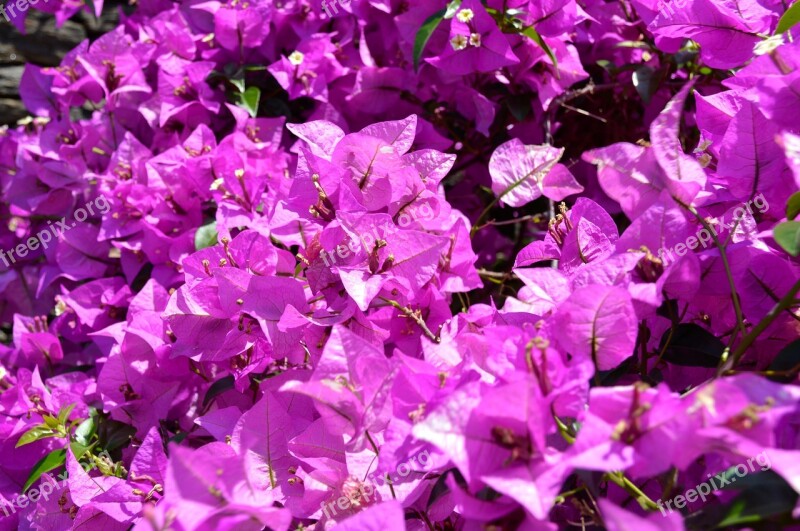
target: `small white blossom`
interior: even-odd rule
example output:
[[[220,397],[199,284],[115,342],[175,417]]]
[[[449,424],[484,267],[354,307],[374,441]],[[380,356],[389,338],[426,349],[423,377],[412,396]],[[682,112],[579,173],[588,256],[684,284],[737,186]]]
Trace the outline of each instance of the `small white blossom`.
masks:
[[[764,55],[768,54],[772,52],[779,47],[785,43],[784,38],[782,34],[778,34],[770,37],[756,44],[753,51],[754,55]]]
[[[458,11],[456,17],[459,21],[464,23],[468,23],[472,21],[474,17],[474,13],[471,9],[465,8]]]
[[[800,137],[790,133],[784,133],[782,139],[782,144],[786,152],[786,156],[795,164],[800,164]]]
[[[475,47],[480,47],[481,45],[481,35],[478,33],[472,33],[469,38],[469,44]]]
[[[304,54],[298,51],[294,51],[291,55],[288,56],[289,61],[292,65],[297,66],[301,65],[303,63],[304,59]]]
[[[463,35],[456,35],[450,40],[451,45],[455,51],[459,51],[464,49],[467,47],[468,39]]]
[[[67,310],[67,306],[65,302],[58,296],[56,296],[56,304],[54,310],[54,312],[56,316],[60,316],[62,314]]]

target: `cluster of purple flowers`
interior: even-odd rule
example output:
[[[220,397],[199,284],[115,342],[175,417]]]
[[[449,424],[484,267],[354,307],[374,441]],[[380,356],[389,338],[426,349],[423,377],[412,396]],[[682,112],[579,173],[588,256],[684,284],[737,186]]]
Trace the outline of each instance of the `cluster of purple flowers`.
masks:
[[[473,529],[702,529],[761,521],[766,527],[791,522],[800,509],[800,260],[800,128],[793,111],[800,103],[800,33],[787,22],[785,2],[688,0],[667,15],[658,0],[355,0],[337,3],[338,16],[330,17],[319,1],[140,0],[115,30],[76,48],[55,68],[26,67],[19,90],[33,117],[0,132],[0,249],[14,249],[66,219],[83,219],[45,244],[0,264],[0,503],[12,503],[38,484],[52,491],[0,519],[0,529],[204,530],[379,529],[383,531]],[[663,515],[658,504],[764,451],[771,466]],[[427,461],[397,482],[371,483],[418,455]],[[701,233],[714,236],[667,261],[659,255]],[[81,8],[74,3],[52,0],[45,5],[62,20]],[[714,219],[736,219],[725,234],[713,230]]]

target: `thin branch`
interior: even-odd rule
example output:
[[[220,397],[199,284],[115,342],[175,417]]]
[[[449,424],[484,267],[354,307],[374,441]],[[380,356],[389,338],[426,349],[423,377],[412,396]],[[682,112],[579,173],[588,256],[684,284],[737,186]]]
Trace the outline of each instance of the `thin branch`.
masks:
[[[481,276],[488,278],[500,279],[501,280],[506,280],[513,277],[513,273],[509,272],[504,273],[498,272],[494,272],[483,269],[480,269],[476,272]]]
[[[544,125],[544,131],[547,144],[553,145],[553,124],[557,110],[567,102],[586,95],[601,91],[610,90],[620,87],[621,85],[617,83],[613,83],[598,85],[591,83],[586,86],[579,89],[571,90],[563,93],[552,100],[548,106],[546,113]]]
[[[658,509],[658,505],[651,499],[621,472],[610,472],[604,475],[613,482],[622,488],[638,501],[642,509],[654,511]]]
[[[373,450],[378,457],[379,455],[379,449],[375,442],[371,436],[368,430],[365,430],[365,434]],[[397,499],[393,486],[390,479],[387,473],[387,483],[391,492],[393,499]]]
[[[537,223],[541,223],[543,219],[543,214],[534,214],[516,218],[511,220],[501,221],[490,220],[486,222],[484,226],[490,225],[495,226],[503,226],[510,225],[527,222],[528,221],[533,221]]]
[[[727,255],[725,246],[720,242],[715,230],[710,225],[697,211],[693,206],[685,203],[676,197],[673,196],[676,202],[691,213],[711,235],[714,242],[719,250],[730,288],[733,305],[737,320],[737,325],[743,337],[746,332],[744,322],[744,318],[729,261]]]
[[[586,110],[571,106],[565,103],[562,103],[561,106],[572,111],[594,119],[606,124],[608,123],[608,120],[604,118],[586,111]]]
[[[429,328],[421,316],[420,310],[412,310],[412,309],[401,305],[396,301],[382,297],[378,298],[400,311],[407,317],[415,321],[419,326],[426,337],[435,343],[441,343],[441,338],[433,333]]]
[[[743,339],[731,356],[729,356],[730,350],[726,348],[723,353],[721,366],[718,370],[717,375],[719,376],[734,368],[743,356],[746,351],[764,330],[769,327],[782,312],[794,304],[794,298],[800,289],[800,280],[793,285],[790,290],[749,333]]]
[[[729,370],[725,372],[725,376],[739,374],[756,374],[767,377],[793,377],[800,373],[800,362],[790,369],[778,371],[773,370],[757,371],[755,372],[751,371]]]

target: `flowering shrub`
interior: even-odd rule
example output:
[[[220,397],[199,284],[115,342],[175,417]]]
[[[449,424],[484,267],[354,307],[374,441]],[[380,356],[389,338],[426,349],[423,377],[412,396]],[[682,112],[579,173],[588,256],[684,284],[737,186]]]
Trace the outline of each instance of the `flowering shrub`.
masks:
[[[26,67],[19,90],[33,117],[0,133],[0,250],[0,490],[1,529],[383,529],[700,529],[751,524],[770,529],[796,522],[800,484],[800,299],[800,131],[796,117],[800,63],[799,9],[778,1],[534,0],[394,0],[246,2],[139,0],[135,13],[95,42],[81,44],[56,68]],[[72,3],[49,2],[63,18],[80,8]]]

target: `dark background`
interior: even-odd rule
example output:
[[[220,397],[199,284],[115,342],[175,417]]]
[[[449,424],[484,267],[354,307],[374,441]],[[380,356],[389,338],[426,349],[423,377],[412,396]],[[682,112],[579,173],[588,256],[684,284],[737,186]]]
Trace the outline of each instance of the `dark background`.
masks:
[[[57,66],[65,55],[87,37],[92,41],[108,31],[112,30],[119,22],[119,10],[123,7],[127,13],[131,8],[126,1],[106,0],[103,12],[99,20],[95,19],[94,15],[83,11],[75,15],[60,28],[55,28],[55,17],[32,8],[28,11],[26,21],[26,35],[22,35],[13,24],[0,17],[0,125],[12,125],[28,115],[19,97],[19,82],[26,63],[42,66]]]

